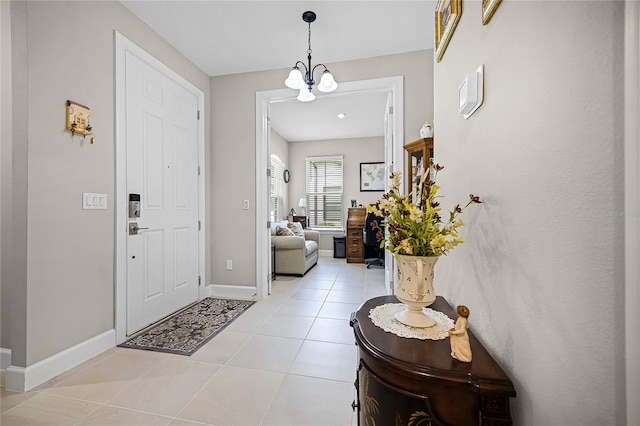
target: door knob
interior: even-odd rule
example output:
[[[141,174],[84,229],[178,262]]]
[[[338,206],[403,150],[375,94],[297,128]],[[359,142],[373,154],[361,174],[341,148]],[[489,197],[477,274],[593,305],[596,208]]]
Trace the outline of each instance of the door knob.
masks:
[[[130,223],[129,224],[129,235],[137,235],[139,230],[146,230],[150,228],[146,227],[139,227],[137,223],[136,222],[132,222]]]

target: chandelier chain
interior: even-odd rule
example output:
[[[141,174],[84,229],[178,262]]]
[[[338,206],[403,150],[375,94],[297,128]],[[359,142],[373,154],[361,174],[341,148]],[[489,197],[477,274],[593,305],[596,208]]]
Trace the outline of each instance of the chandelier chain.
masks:
[[[312,53],[311,44],[311,23],[308,23],[308,49],[307,53],[310,55]]]

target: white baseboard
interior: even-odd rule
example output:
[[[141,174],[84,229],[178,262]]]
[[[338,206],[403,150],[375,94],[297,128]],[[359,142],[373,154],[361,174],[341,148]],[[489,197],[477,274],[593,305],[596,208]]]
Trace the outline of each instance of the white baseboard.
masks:
[[[11,350],[9,349],[4,348],[0,348],[0,370],[6,370],[10,367],[11,363]]]
[[[256,300],[257,296],[257,288],[254,286],[242,286],[228,285],[212,284],[205,287],[205,297],[211,297],[228,298],[246,300]]]
[[[112,329],[53,355],[45,359],[26,367],[9,366],[6,370],[5,377],[5,386],[6,390],[21,392],[26,392],[36,387],[105,351],[115,346],[115,330]]]
[[[333,257],[334,252],[332,251],[334,250],[318,250],[318,253],[319,257]]]

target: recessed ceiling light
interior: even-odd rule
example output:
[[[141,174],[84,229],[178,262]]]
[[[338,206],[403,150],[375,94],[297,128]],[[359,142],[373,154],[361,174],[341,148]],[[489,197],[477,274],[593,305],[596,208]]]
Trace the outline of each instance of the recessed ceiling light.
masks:
[[[344,119],[346,116],[346,114],[344,113],[338,113],[337,116],[338,119]]]

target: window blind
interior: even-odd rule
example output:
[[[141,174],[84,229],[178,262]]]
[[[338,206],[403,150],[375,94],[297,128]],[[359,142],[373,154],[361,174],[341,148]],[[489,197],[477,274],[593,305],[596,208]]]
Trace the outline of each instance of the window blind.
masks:
[[[309,219],[309,227],[318,228],[343,228],[343,156],[324,156],[322,157],[306,157],[306,186],[307,208]]]

